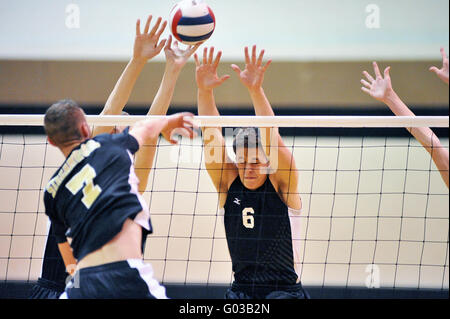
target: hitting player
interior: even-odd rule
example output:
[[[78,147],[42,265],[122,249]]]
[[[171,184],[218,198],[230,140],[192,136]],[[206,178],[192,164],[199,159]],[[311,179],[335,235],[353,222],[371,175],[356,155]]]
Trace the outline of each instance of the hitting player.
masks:
[[[162,119],[142,121],[118,134],[102,134],[91,139],[91,131],[82,109],[71,100],[62,100],[51,106],[47,111],[44,119],[45,129],[49,142],[60,150],[66,159],[47,184],[44,196],[45,210],[52,224],[53,234],[58,244],[69,242],[77,263],[77,270],[61,298],[155,298],[162,299],[166,298],[165,289],[154,279],[151,265],[144,263],[142,259],[145,239],[152,230],[148,207],[138,191],[138,179],[135,174],[133,156],[143,144],[155,143],[161,132],[170,143],[176,144],[171,135],[177,130],[181,129],[193,137],[191,114],[185,113],[175,115]]]
[[[134,44],[133,56],[118,81],[109,97],[101,114],[106,115],[113,115],[126,114],[123,110],[130,96],[137,79],[148,61],[160,53],[164,49],[167,62],[162,82],[149,111],[148,115],[165,115],[170,104],[178,77],[180,73],[190,56],[194,53],[198,46],[192,46],[184,50],[179,49],[177,41],[172,46],[172,38],[160,41],[160,37],[166,27],[167,23],[158,18],[154,26],[150,29],[152,18],[150,14],[142,33],[139,19],[136,23],[136,36]],[[55,239],[51,234],[53,230],[51,225],[46,243],[41,276],[37,283],[32,289],[30,298],[48,299],[58,298],[64,289],[68,274],[72,274],[77,261],[73,256],[70,246],[66,243],[56,244]],[[145,191],[150,170],[153,163],[154,153],[156,145],[143,145],[136,156],[135,164],[136,174],[139,180],[139,193]],[[93,130],[93,136],[110,132],[115,133],[120,132],[123,128],[102,127],[96,126]]]

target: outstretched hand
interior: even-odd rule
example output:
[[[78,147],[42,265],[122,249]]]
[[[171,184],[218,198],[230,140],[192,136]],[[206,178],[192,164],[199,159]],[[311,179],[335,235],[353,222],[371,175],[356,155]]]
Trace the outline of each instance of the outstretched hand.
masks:
[[[221,50],[218,52],[216,57],[214,61],[214,47],[211,47],[208,55],[208,49],[209,48],[205,47],[203,53],[203,59],[200,63],[197,53],[194,56],[196,64],[196,78],[197,84],[199,89],[211,90],[223,84],[226,80],[230,78],[230,75],[225,75],[219,78],[217,74],[217,70],[222,54]]]
[[[389,72],[390,72],[390,67],[387,67],[384,71],[384,79],[376,62],[373,62],[373,66],[375,74],[375,79],[366,71],[362,72],[368,81],[362,79],[361,82],[364,86],[361,88],[364,92],[368,94],[377,100],[385,103],[387,98],[394,92],[392,86],[391,80]]]
[[[156,23],[150,31],[150,26],[152,19],[152,15],[150,15],[147,20],[143,33],[141,33],[140,19],[137,20],[136,25],[136,35],[134,45],[133,59],[143,62],[146,62],[159,54],[166,44],[166,40],[159,41],[161,36],[165,29],[167,25],[167,21],[162,22],[162,18],[160,17],[158,18]]]
[[[444,48],[441,48],[440,52],[441,52],[442,57],[443,61],[443,65],[441,69],[438,68],[434,66],[429,69],[430,71],[434,73],[444,82],[448,84],[449,84],[449,59],[446,54]]]
[[[175,139],[175,135],[180,135],[191,139],[197,136],[196,132],[194,130],[195,127],[193,123],[193,113],[184,112],[182,113],[178,113],[167,117],[167,123],[163,129],[162,129],[161,133],[166,140],[172,144],[178,144],[177,140]]]
[[[168,67],[171,66],[177,70],[181,70],[185,65],[189,59],[196,51],[200,47],[202,43],[199,43],[193,46],[189,46],[184,50],[179,47],[178,41],[174,41],[172,45],[172,36],[169,36],[164,49],[165,54]]]
[[[254,45],[252,49],[252,55],[250,59],[249,51],[248,47],[245,47],[245,63],[246,61],[245,69],[241,70],[238,66],[234,64],[231,66],[232,68],[238,76],[242,84],[250,90],[256,90],[262,87],[262,84],[264,80],[264,75],[266,71],[271,64],[272,60],[267,61],[265,65],[263,65],[263,59],[265,50],[261,51],[258,58],[256,52],[256,45]]]

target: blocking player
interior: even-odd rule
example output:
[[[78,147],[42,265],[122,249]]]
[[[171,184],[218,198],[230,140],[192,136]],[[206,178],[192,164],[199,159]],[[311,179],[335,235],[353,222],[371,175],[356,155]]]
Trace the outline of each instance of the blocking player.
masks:
[[[377,100],[387,105],[396,116],[414,116],[414,113],[410,110],[393,89],[390,74],[390,66],[384,70],[384,78],[381,73],[377,63],[373,61],[373,66],[375,74],[375,79],[366,70],[363,73],[367,80],[363,79],[360,81],[363,85],[362,90]],[[421,144],[431,156],[435,164],[438,169],[445,184],[449,187],[449,151],[441,143],[439,139],[430,128],[408,128],[408,130]],[[440,70],[435,67],[430,68],[430,71],[435,72],[442,80],[448,84],[449,73],[448,64],[448,60],[443,49],[441,49],[443,60],[443,66]]]
[[[77,270],[73,278],[60,298],[151,298],[166,299],[165,290],[154,278],[151,265],[144,263],[142,259],[145,238],[152,230],[147,204],[138,192],[138,180],[134,172],[133,156],[143,144],[154,143],[160,134],[173,144],[172,135],[180,129],[190,137],[194,137],[191,114],[185,113],[169,116],[162,119],[141,121],[119,134],[101,134],[91,139],[91,131],[82,109],[71,100],[62,100],[51,106],[47,111],[44,119],[45,129],[49,142],[60,150],[66,159],[47,184],[44,196],[45,210],[51,221],[54,235],[58,243],[69,242],[77,263]]]
[[[234,138],[233,146],[236,156],[236,164],[226,154],[224,139],[221,128],[203,128],[203,141],[205,149],[205,164],[210,177],[219,195],[219,205],[224,217],[226,236],[234,274],[234,282],[225,297],[229,299],[267,298],[292,299],[300,299],[308,297],[301,285],[294,265],[298,259],[296,245],[293,238],[298,238],[299,220],[302,204],[298,189],[299,177],[292,154],[285,145],[277,129],[244,128],[239,130]],[[218,77],[217,70],[222,52],[219,52],[214,60],[214,48],[211,47],[208,55],[208,48],[204,49],[202,63],[196,54],[196,77],[198,88],[198,115],[219,115],[212,91],[226,81],[229,75]],[[251,58],[246,47],[245,52],[246,67],[241,71],[237,65],[231,66],[244,86],[248,89],[257,116],[270,116],[274,114],[262,87],[265,72],[271,61],[263,65],[264,50],[257,57],[254,45]]]
[[[123,110],[131,94],[135,84],[146,63],[160,52],[164,48],[166,63],[164,74],[159,88],[147,114],[148,115],[166,115],[172,99],[177,81],[182,70],[190,58],[201,44],[190,46],[183,50],[179,46],[177,41],[172,42],[172,36],[169,36],[167,40],[158,41],[168,22],[166,22],[159,18],[151,31],[150,26],[152,15],[148,19],[143,34],[141,31],[140,20],[137,20],[136,27],[136,38],[134,46],[134,54],[132,59],[121,76],[106,103],[101,115],[118,115],[123,114]],[[135,165],[136,173],[140,181],[139,190],[142,194],[146,189],[150,170],[152,167],[156,145],[143,145],[140,150],[136,155],[136,161]],[[94,136],[103,133],[114,131],[117,128],[109,127],[102,127],[98,126],[93,129]]]
[[[142,33],[139,19],[136,23],[136,36],[134,44],[133,57],[127,65],[109,97],[101,114],[106,115],[128,114],[122,111],[130,96],[137,79],[148,61],[160,53],[163,48],[166,56],[166,67],[162,82],[149,111],[148,115],[165,115],[170,104],[178,77],[186,62],[199,46],[191,46],[184,50],[180,49],[176,41],[172,46],[172,38],[160,41],[160,37],[168,24],[159,17],[154,25],[150,30],[152,18],[150,14]],[[32,289],[30,298],[37,298],[41,299],[50,298],[58,298],[64,289],[68,274],[74,271],[77,260],[73,257],[71,249],[68,243],[56,244],[54,237],[50,235],[47,240],[44,256],[42,272],[37,284]],[[153,162],[155,147],[154,145],[143,145],[136,156],[135,163],[136,174],[139,180],[139,192],[143,193],[146,189],[149,173]],[[125,128],[102,127],[96,126],[93,130],[93,136],[108,132],[117,133]],[[48,234],[52,233],[51,226]]]

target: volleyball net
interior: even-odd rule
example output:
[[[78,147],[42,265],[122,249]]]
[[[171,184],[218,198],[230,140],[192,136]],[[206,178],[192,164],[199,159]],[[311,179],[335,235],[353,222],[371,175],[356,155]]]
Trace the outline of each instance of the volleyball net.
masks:
[[[303,213],[297,216],[300,227],[294,236],[296,265],[303,286],[333,287],[406,288],[449,290],[449,192],[428,152],[414,137],[384,136],[353,136],[346,131],[350,128],[387,128],[402,131],[406,128],[429,127],[449,127],[448,117],[356,117],[310,116],[264,117],[226,116],[222,117],[195,117],[195,123],[202,127],[223,127],[228,155],[234,159],[232,147],[233,135],[225,128],[248,127],[319,128],[336,128],[338,134],[327,136],[282,135],[284,143],[292,153],[300,179],[299,190],[303,205]],[[154,232],[147,240],[144,259],[153,265],[156,278],[165,284],[229,285],[234,280],[224,226],[219,207],[218,196],[205,167],[202,136],[192,140],[181,138],[178,145],[172,146],[161,137],[144,197],[149,204]],[[65,159],[55,147],[49,145],[44,135],[15,134],[0,134],[0,281],[35,281],[40,275],[48,229],[48,222],[43,203],[44,186]],[[11,126],[42,126],[43,115],[0,115],[0,126],[4,132]],[[144,118],[137,116],[87,116],[91,125],[130,125]],[[448,137],[442,137],[441,144],[448,149]]]

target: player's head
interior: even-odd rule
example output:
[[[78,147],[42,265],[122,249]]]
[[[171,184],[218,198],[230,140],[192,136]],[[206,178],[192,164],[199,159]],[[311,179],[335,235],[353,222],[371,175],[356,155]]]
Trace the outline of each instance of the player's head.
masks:
[[[84,111],[74,101],[65,99],[67,100],[61,100],[52,105],[46,112],[44,119],[44,128],[50,143],[60,148],[66,147],[76,143],[81,143],[91,137],[91,130],[87,123]]]
[[[240,178],[245,187],[249,189],[256,189],[263,185],[267,177],[269,165],[269,162],[265,153],[262,147],[262,144],[258,128],[240,128],[234,138],[233,143],[233,149],[236,155],[236,162],[238,169]]]

